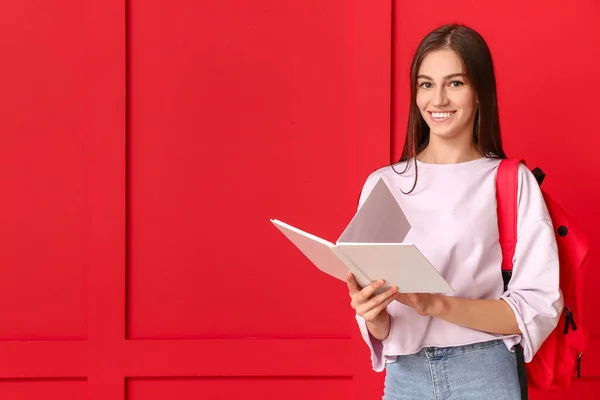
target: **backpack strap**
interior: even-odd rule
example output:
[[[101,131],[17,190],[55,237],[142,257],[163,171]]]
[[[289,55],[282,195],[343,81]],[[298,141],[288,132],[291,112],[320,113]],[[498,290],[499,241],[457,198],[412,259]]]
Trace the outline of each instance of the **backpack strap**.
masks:
[[[517,239],[517,223],[518,209],[517,205],[518,193],[518,168],[521,163],[525,164],[525,161],[518,159],[502,159],[498,167],[496,182],[496,191],[499,238],[503,256],[502,263],[502,273],[504,284],[504,289],[506,292],[512,273],[513,264],[512,263],[515,251]],[[517,370],[522,400],[528,399],[528,386],[522,345],[519,344],[515,346],[515,350],[517,361]]]
[[[499,237],[503,255],[502,264],[502,270],[505,286],[505,290],[512,273],[512,262],[515,250],[517,238],[517,213],[518,171],[519,164],[524,161],[518,159],[502,159],[498,167],[496,182],[496,191]]]

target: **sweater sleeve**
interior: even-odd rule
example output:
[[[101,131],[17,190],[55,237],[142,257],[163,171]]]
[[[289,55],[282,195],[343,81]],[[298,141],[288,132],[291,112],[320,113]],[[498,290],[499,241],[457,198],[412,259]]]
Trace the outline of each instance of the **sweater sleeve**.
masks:
[[[382,340],[379,340],[373,337],[368,330],[365,319],[357,314],[356,318],[362,338],[370,350],[372,367],[375,372],[381,372],[384,370],[386,362],[387,361],[385,355],[389,353],[388,349],[390,341],[396,335],[395,331],[399,328],[393,322],[394,315],[392,305],[388,305],[387,309],[390,316],[390,331],[386,339]]]
[[[513,263],[513,273],[506,292],[501,297],[513,310],[519,327],[522,333],[521,342],[524,352],[525,361],[530,362],[545,340],[557,325],[563,308],[563,298],[559,286],[559,264],[558,249],[551,220],[540,188],[534,176],[524,165],[520,165],[519,171],[517,241]]]

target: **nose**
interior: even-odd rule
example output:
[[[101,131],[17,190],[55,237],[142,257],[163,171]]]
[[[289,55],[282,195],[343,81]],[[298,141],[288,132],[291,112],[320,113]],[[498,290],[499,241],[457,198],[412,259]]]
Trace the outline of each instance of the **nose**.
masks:
[[[433,105],[436,107],[440,107],[448,104],[448,100],[447,95],[445,89],[446,88],[441,85],[436,89],[433,101]]]

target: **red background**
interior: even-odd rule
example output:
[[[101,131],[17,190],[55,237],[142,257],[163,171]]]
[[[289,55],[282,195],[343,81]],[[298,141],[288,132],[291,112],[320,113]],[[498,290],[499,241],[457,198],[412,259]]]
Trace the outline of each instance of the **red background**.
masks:
[[[517,2],[433,1],[240,1],[23,1],[0,4],[0,188],[0,399],[240,399],[380,399],[383,375],[371,371],[368,353],[357,332],[345,286],[320,273],[290,245],[268,221],[277,217],[334,242],[354,213],[362,182],[371,171],[399,157],[407,114],[408,72],[411,56],[421,37],[439,24],[456,21],[470,24],[486,37],[496,60],[504,140],[508,155],[523,157],[549,174],[543,186],[586,228],[595,247],[600,219],[595,109],[600,86],[596,65],[600,59],[597,26],[600,4],[593,0]],[[592,248],[586,322],[595,336],[582,363],[582,377],[564,394],[531,396],[536,399],[589,398],[600,389],[600,323],[596,317],[599,254]]]

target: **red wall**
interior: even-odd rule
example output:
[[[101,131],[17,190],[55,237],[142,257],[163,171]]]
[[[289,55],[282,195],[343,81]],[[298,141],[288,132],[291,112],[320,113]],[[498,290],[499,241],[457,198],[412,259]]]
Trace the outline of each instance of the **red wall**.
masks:
[[[380,398],[383,375],[372,373],[366,348],[358,337],[345,286],[322,275],[273,229],[268,218],[279,218],[334,241],[352,215],[366,174],[397,157],[406,116],[407,66],[419,38],[440,21],[426,8],[448,9],[440,2],[374,2],[315,0],[300,2],[200,2],[191,0],[130,2],[38,2],[28,0],[0,5],[0,88],[0,188],[0,274],[0,399],[229,399]],[[595,175],[593,119],[587,117],[600,84],[593,70],[598,55],[591,32],[598,6],[579,0],[560,11],[548,11],[541,3],[526,9],[510,5],[475,6],[465,1],[453,5],[455,16],[472,23],[488,37],[497,61],[506,147],[511,155],[523,156],[549,173],[545,184],[596,239],[598,185],[590,182]],[[597,342],[584,360],[584,378],[575,384],[570,397],[593,391],[600,370],[596,364]],[[596,321],[587,318],[594,333],[599,331]]]

